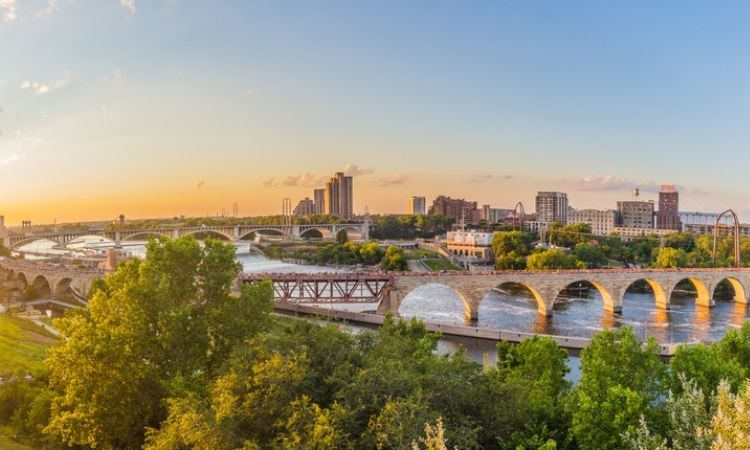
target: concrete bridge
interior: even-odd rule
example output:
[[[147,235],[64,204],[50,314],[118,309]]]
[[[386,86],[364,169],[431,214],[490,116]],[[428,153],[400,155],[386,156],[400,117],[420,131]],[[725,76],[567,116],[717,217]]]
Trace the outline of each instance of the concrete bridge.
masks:
[[[713,294],[718,285],[726,280],[734,290],[734,301],[747,303],[750,290],[750,269],[719,269],[614,269],[592,270],[468,272],[386,273],[361,274],[354,276],[349,274],[256,274],[244,276],[243,281],[249,282],[264,278],[272,279],[277,300],[298,303],[327,303],[336,302],[336,292],[349,292],[349,288],[385,283],[384,289],[374,289],[370,296],[365,289],[355,298],[337,300],[341,302],[357,301],[361,302],[378,303],[378,312],[383,314],[389,311],[397,312],[404,298],[413,291],[423,286],[434,284],[447,286],[454,290],[462,300],[467,319],[476,321],[480,303],[492,289],[514,286],[528,290],[536,301],[538,313],[552,316],[553,308],[562,291],[577,282],[587,282],[601,294],[605,309],[616,313],[622,310],[624,296],[629,287],[640,280],[646,282],[653,290],[656,308],[669,308],[672,293],[680,282],[687,280],[694,286],[697,294],[696,304],[707,307],[714,306]]]
[[[21,290],[32,285],[40,298],[71,301],[86,305],[91,284],[93,280],[104,276],[107,272],[102,270],[80,269],[73,269],[69,267],[63,267],[42,263],[37,263],[21,260],[7,258],[0,260],[0,269],[5,270]]]
[[[226,226],[176,227],[168,227],[147,229],[121,230],[109,230],[105,229],[78,231],[28,232],[13,232],[7,231],[0,236],[5,247],[12,249],[17,249],[26,244],[41,240],[49,240],[61,245],[65,245],[77,239],[87,236],[99,236],[111,241],[118,247],[124,242],[130,241],[143,240],[153,236],[163,236],[174,238],[190,235],[209,235],[234,242],[246,240],[252,235],[258,233],[269,233],[278,235],[288,239],[302,239],[312,236],[316,231],[320,233],[323,239],[329,240],[334,239],[337,233],[343,230],[349,235],[350,240],[369,240],[369,225],[361,223],[352,224],[328,224],[306,225],[248,225]]]

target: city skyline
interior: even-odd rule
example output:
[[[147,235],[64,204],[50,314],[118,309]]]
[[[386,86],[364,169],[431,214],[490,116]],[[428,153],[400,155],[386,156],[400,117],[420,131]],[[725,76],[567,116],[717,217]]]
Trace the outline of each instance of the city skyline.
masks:
[[[750,202],[742,188],[750,155],[746,153],[750,63],[744,55],[750,32],[743,23],[750,5],[725,3],[722,8],[677,2],[567,5],[550,2],[523,4],[474,3],[469,9],[446,3],[377,4],[251,4],[230,0],[209,5],[171,0],[148,2],[136,0],[78,1],[11,0],[0,3],[0,58],[8,63],[0,75],[0,211],[13,226],[26,218],[38,224],[115,218],[122,213],[131,218],[214,215],[238,202],[241,216],[281,213],[281,198],[303,199],[337,170],[356,177],[354,213],[402,213],[411,194],[432,199],[442,194],[499,207],[511,207],[519,200],[530,208],[537,191],[566,191],[574,208],[612,208],[638,186],[645,200],[657,200],[660,183],[675,183],[680,191],[681,209],[716,212],[733,207],[745,221],[750,220]],[[720,155],[714,170],[707,170],[712,155]]]

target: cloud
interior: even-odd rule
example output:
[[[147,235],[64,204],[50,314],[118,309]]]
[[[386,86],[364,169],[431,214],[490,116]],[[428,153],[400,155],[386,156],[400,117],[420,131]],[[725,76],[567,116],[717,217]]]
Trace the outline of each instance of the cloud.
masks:
[[[3,22],[8,23],[13,23],[17,18],[17,0],[0,0],[0,13],[2,17]]]
[[[249,88],[245,91],[245,94],[243,94],[247,97],[250,97],[253,93],[254,92],[253,89]]]
[[[505,175],[483,174],[477,174],[468,181],[471,183],[481,183],[494,181],[505,180],[513,178],[513,175]]]
[[[585,177],[564,177],[554,180],[558,184],[565,185],[575,190],[582,191],[628,191],[637,188],[641,191],[650,192],[659,192],[661,186],[656,183],[650,182],[637,182],[613,176],[587,176]]]
[[[359,166],[349,163],[344,169],[345,175],[350,176],[357,176],[366,175],[374,173],[374,170],[369,168],[360,168]]]
[[[131,14],[135,14],[135,0],[120,0],[120,4],[124,7],[129,10]]]
[[[328,179],[327,177],[323,176],[319,176],[307,173],[291,176],[286,177],[282,183],[283,186],[292,187],[298,186],[303,187],[318,187],[324,184]]]
[[[270,177],[262,182],[262,186],[266,188],[269,188],[275,186],[275,179],[274,177]]]
[[[376,182],[380,186],[386,186],[401,185],[408,181],[408,176],[401,174],[395,174],[380,178]]]
[[[0,165],[7,165],[21,159],[22,155],[22,154],[14,152],[9,154],[4,155],[0,155]]]
[[[27,90],[39,95],[47,94],[48,93],[61,88],[67,84],[71,80],[70,74],[67,70],[63,72],[63,77],[50,83],[45,83],[27,80],[23,81],[20,86],[20,90]]]
[[[198,188],[196,189],[201,189],[206,183],[205,181],[199,181],[196,186]]]

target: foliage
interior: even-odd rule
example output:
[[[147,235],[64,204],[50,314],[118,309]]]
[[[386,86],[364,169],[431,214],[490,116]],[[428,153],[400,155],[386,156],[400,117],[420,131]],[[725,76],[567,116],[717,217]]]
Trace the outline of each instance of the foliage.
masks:
[[[385,271],[402,271],[407,269],[407,262],[402,248],[394,246],[389,246],[386,251],[381,263],[381,269]]]
[[[530,233],[523,231],[503,231],[494,233],[492,242],[492,246],[495,256],[499,258],[510,253],[514,253],[519,256],[524,257],[528,255],[531,251],[534,236]]]
[[[46,362],[50,370],[50,386],[61,393],[52,400],[52,418],[44,431],[68,444],[97,447],[135,448],[142,445],[146,428],[157,427],[166,415],[163,401],[173,395],[182,396],[204,389],[205,380],[218,372],[236,344],[267,328],[270,309],[270,283],[264,283],[245,287],[239,297],[230,295],[230,288],[239,272],[233,246],[209,239],[202,247],[195,239],[189,238],[152,240],[148,245],[146,261],[131,260],[119,265],[117,271],[94,285],[88,309],[73,313],[54,322],[63,337]]]
[[[372,230],[370,236],[377,239],[399,239],[432,238],[438,235],[443,234],[450,229],[454,222],[453,218],[448,217],[436,214],[428,215],[386,215],[378,216],[374,221]]]
[[[662,247],[664,248],[659,249],[657,255],[655,262],[655,266],[659,268],[679,268],[686,267],[688,263],[688,254],[681,248]]]
[[[429,269],[434,271],[449,270],[462,270],[462,269],[449,261],[445,259],[439,258],[433,259],[426,259],[422,261]]]
[[[679,394],[683,385],[682,378],[688,379],[704,392],[710,393],[715,391],[722,380],[726,380],[735,391],[742,383],[746,376],[746,369],[733,359],[722,357],[719,347],[715,344],[698,344],[693,346],[680,346],[671,361],[671,378],[670,383],[672,391]]]
[[[554,245],[562,247],[571,248],[580,243],[586,242],[591,238],[592,234],[591,226],[585,223],[581,223],[564,225],[560,223],[556,222],[550,225],[547,232],[549,241]]]
[[[711,422],[711,431],[715,435],[715,439],[711,446],[711,450],[722,450],[745,449],[750,448],[750,413],[750,390],[746,384],[742,392],[736,395],[732,393],[728,382],[722,381],[719,386],[717,394],[717,408]]]
[[[527,258],[527,268],[530,270],[566,269],[585,268],[585,263],[578,261],[574,255],[567,255],[562,251],[558,249],[549,249],[534,253]]]
[[[6,314],[0,314],[0,377],[6,377],[14,374],[23,375],[40,370],[47,351],[57,341],[54,337],[41,327],[28,320],[12,317]]]
[[[595,268],[605,266],[607,265],[607,257],[603,251],[598,248],[598,247],[586,242],[583,242],[576,244],[573,253],[573,254],[577,259],[585,263],[590,268]]]

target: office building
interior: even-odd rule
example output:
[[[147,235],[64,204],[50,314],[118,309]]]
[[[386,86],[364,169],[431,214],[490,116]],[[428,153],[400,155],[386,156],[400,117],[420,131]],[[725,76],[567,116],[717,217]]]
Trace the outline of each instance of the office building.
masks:
[[[426,212],[426,198],[419,196],[411,196],[408,203],[408,208],[409,214],[416,215],[424,215]]]
[[[304,199],[299,201],[296,207],[294,208],[293,213],[294,216],[305,216],[313,214],[315,211],[314,204],[313,200],[307,198]]]
[[[484,221],[491,224],[504,222],[513,216],[514,210],[512,209],[495,208],[491,208],[490,205],[483,205],[479,212],[479,220]]]
[[[325,205],[325,189],[321,188],[315,188],[313,194],[314,214],[324,214],[326,210]]]
[[[469,224],[478,223],[479,219],[479,212],[477,208],[477,202],[472,202],[461,199],[453,199],[449,197],[440,195],[435,199],[429,209],[429,215],[437,214],[453,218],[456,223],[464,223]]]
[[[581,209],[582,210],[569,211],[568,220],[568,224],[580,224],[578,223],[588,224],[591,228],[592,234],[600,236],[606,236],[613,232],[617,220],[617,212],[613,210]]]
[[[492,246],[493,233],[489,232],[463,231],[452,231],[447,233],[445,243],[448,252],[455,256],[463,267],[467,267],[472,264],[486,264],[494,261]]]
[[[559,222],[563,224],[567,224],[568,202],[567,194],[562,192],[538,192],[536,196],[536,220],[540,222]]]
[[[679,211],[679,194],[674,185],[662,185],[659,193],[658,208],[656,216],[656,228],[663,230],[681,230]]]
[[[617,201],[617,226],[625,228],[646,229],[654,229],[654,201],[643,201],[633,200],[631,201]]]
[[[343,172],[339,172],[326,184],[324,193],[325,213],[332,215],[337,215],[344,219],[351,219],[353,215],[353,180],[351,176],[345,176]]]

